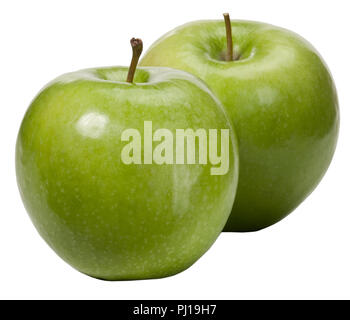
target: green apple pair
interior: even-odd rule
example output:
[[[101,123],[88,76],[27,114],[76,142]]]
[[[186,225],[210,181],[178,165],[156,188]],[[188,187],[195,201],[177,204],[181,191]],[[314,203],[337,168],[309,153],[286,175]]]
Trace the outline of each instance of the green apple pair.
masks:
[[[222,230],[229,231],[252,231],[267,227],[283,218],[303,201],[321,179],[330,163],[336,145],[339,123],[339,115],[336,91],[330,74],[320,56],[310,44],[292,32],[266,24],[246,21],[231,21],[225,14],[225,21],[199,21],[184,25],[166,34],[153,45],[136,68],[142,49],[142,41],[132,39],[133,57],[130,68],[118,67],[89,69],[63,75],[46,86],[32,102],[22,122],[16,146],[16,170],[19,189],[26,208],[36,228],[49,245],[66,261],[81,272],[97,278],[112,280],[157,278],[173,275],[189,267],[211,246]],[[229,157],[229,167],[226,174],[212,175],[210,163],[178,164],[124,164],[120,156],[126,143],[120,137],[129,127],[143,133],[145,121],[152,121],[153,131],[164,129],[173,132],[179,129],[230,130],[230,142],[226,151]],[[142,144],[143,157],[148,156]]]

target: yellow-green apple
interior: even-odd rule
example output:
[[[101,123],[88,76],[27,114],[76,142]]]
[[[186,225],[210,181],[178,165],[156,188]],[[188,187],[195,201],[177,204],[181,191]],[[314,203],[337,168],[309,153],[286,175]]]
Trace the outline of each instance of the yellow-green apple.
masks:
[[[19,189],[26,208],[39,233],[61,258],[83,273],[98,278],[112,280],[157,278],[175,274],[192,265],[213,243],[223,228],[229,216],[234,198],[238,176],[238,156],[235,135],[222,106],[203,82],[190,74],[168,68],[148,67],[135,69],[142,47],[142,41],[133,38],[132,43],[134,54],[130,68],[118,67],[97,68],[79,71],[63,75],[51,82],[36,96],[26,113],[19,132],[16,148],[16,167]],[[199,162],[196,150],[188,150],[187,157],[195,156],[195,161],[181,163],[181,156],[187,155],[177,143],[178,131],[183,134],[183,146],[197,140],[196,133],[200,132],[207,140],[202,140],[202,152],[207,151]],[[226,161],[224,168],[220,173],[220,166]]]
[[[231,215],[225,228],[226,231],[253,231],[269,226],[283,218],[301,203],[315,188],[323,176],[329,165],[335,149],[338,134],[339,118],[337,95],[331,75],[324,62],[312,45],[295,33],[269,24],[247,21],[231,21],[226,13],[225,21],[198,21],[183,25],[167,33],[152,45],[140,63],[144,66],[166,66],[188,71],[204,80],[222,102],[236,128],[239,143],[240,157],[239,181],[236,198]]]

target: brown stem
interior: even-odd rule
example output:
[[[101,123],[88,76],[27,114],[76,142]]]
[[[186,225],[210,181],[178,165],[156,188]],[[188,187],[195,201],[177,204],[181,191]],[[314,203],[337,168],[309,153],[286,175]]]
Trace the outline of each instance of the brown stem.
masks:
[[[133,53],[132,58],[128,72],[127,79],[126,81],[130,83],[134,82],[133,81],[137,65],[143,49],[143,44],[141,39],[132,38],[130,41]]]
[[[230,17],[228,13],[224,13],[223,16],[224,16],[226,31],[227,48],[226,55],[226,61],[232,61],[233,59],[233,49],[232,34]]]

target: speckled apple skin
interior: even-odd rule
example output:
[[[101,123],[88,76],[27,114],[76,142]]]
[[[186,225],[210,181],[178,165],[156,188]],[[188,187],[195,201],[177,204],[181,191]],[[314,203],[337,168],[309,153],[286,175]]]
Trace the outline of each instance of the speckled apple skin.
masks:
[[[226,62],[222,58],[226,48],[226,38],[224,21],[200,21],[189,23],[170,32],[154,43],[141,61],[141,65],[148,66],[154,65],[172,67],[190,72],[204,80],[223,103],[235,127],[239,143],[240,161],[239,181],[236,198],[231,215],[224,231],[254,231],[270,226],[283,218],[300,204],[315,188],[325,173],[330,163],[336,146],[339,124],[339,115],[337,95],[332,78],[324,62],[316,50],[305,40],[293,32],[264,23],[232,20],[232,33],[234,48],[234,53],[238,60]]]
[[[238,158],[236,138],[222,106],[202,82],[187,73],[166,68],[141,68],[137,70],[134,84],[125,83],[127,69],[120,67],[84,70],[64,75],[56,79],[40,92],[30,106],[21,125],[16,147],[16,167],[18,184],[24,204],[37,230],[55,252],[73,267],[86,274],[100,279],[115,280],[158,278],[173,275],[187,268],[206,252],[216,239],[225,225],[233,203],[238,177]],[[128,142],[121,142],[121,131],[130,128],[137,128],[142,135],[144,121],[153,121],[153,130],[160,128],[174,129],[199,128],[230,129],[230,168],[226,175],[216,176],[210,175],[211,165],[125,165],[121,160],[121,149]]]

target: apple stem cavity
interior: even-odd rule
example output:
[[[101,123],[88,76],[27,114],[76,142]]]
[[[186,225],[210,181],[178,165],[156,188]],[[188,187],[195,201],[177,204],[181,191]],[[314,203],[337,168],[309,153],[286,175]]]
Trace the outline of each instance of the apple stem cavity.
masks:
[[[137,65],[143,49],[143,43],[141,39],[136,38],[132,38],[130,41],[130,42],[132,49],[133,54],[132,55],[132,59],[130,64],[126,81],[130,83],[133,83],[133,81]]]
[[[231,23],[229,13],[224,13],[223,16],[224,16],[226,31],[227,49],[225,58],[227,62],[228,61],[232,61],[234,60],[233,53],[233,47],[232,34]]]

